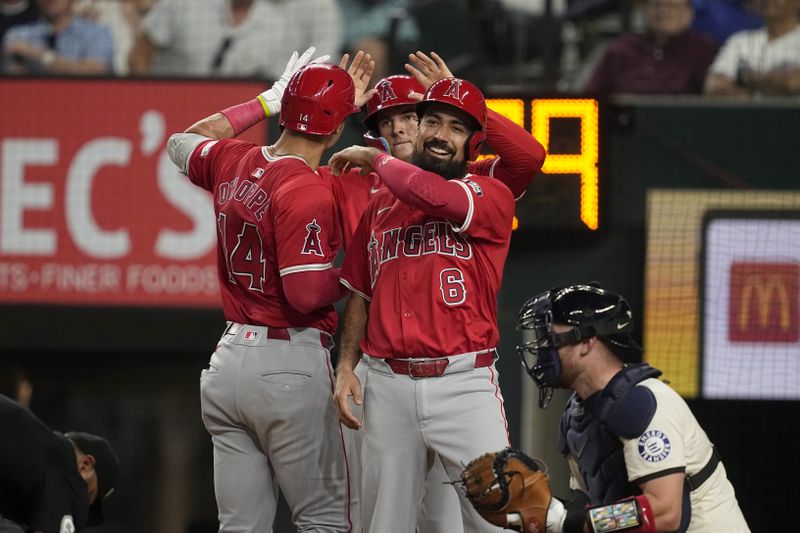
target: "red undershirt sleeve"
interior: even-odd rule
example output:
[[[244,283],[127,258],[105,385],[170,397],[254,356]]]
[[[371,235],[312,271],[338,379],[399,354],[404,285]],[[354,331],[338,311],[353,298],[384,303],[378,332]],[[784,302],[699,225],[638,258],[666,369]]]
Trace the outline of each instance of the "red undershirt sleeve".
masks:
[[[458,225],[462,224],[466,219],[469,208],[469,201],[463,188],[432,172],[423,170],[411,164],[383,153],[376,156],[373,161],[373,167],[383,182],[391,191],[401,201],[430,215],[443,217]]]
[[[289,274],[281,278],[285,296],[287,300],[297,311],[307,314],[336,302],[348,292],[346,288],[339,283],[340,271],[337,267],[322,271],[306,271]]]
[[[499,180],[509,188],[516,200],[522,196],[544,163],[546,155],[544,147],[526,130],[502,115],[492,110],[488,110],[486,133],[488,142],[494,150],[498,157],[471,163],[468,168],[471,173],[489,176]]]

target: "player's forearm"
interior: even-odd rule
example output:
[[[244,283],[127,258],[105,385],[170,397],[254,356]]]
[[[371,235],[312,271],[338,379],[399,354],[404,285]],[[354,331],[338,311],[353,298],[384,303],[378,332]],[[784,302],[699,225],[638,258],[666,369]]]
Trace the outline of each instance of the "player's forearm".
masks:
[[[220,140],[237,136],[251,127],[267,118],[267,109],[260,96],[251,100],[225,109],[201,120],[187,129],[185,133],[196,133],[213,139]]]
[[[195,133],[216,140],[220,140],[234,137],[234,129],[227,117],[220,112],[214,114],[199,121],[186,129],[184,133]]]
[[[348,291],[339,282],[339,276],[340,272],[338,268],[332,268],[322,271],[311,271],[289,274],[281,278],[285,296],[290,305],[301,313],[308,314],[318,309],[331,305],[343,297]]]
[[[372,166],[383,182],[392,192],[401,201],[430,215],[443,217],[457,224],[464,223],[469,209],[469,204],[466,194],[460,186],[445,179],[437,174],[423,170],[411,164],[390,156],[384,153],[380,153],[372,160]]]
[[[337,374],[344,371],[350,371],[354,370],[359,360],[360,350],[360,343],[364,335],[368,314],[368,302],[358,294],[352,293],[348,299],[344,314],[339,361],[337,365]]]
[[[544,148],[530,133],[507,118],[489,109],[486,131],[488,141],[500,159],[494,168],[493,177],[504,183],[511,191],[515,198],[520,198],[543,165],[546,156]]]

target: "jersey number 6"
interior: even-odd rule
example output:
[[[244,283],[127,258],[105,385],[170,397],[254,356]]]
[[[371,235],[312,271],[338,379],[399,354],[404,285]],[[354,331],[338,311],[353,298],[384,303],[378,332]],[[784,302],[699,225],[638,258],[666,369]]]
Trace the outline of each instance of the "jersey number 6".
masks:
[[[463,274],[458,268],[449,268],[441,271],[440,276],[440,288],[444,302],[448,305],[453,306],[461,304],[466,300],[467,291],[465,287],[465,282]]]

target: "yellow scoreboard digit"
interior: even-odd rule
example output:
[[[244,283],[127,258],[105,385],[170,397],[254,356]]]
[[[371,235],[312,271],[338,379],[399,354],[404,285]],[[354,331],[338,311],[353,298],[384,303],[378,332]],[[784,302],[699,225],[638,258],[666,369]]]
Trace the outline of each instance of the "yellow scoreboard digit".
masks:
[[[531,131],[535,138],[542,143],[548,154],[542,171],[550,175],[567,174],[580,176],[580,213],[581,223],[591,230],[597,230],[599,225],[599,180],[598,169],[599,147],[599,109],[598,101],[594,99],[533,99],[528,101],[531,107]],[[550,123],[552,119],[566,119],[578,119],[580,126],[580,153],[551,153]],[[487,107],[504,116],[521,127],[525,127],[525,113],[526,99],[486,99]],[[478,160],[496,156],[493,155],[481,155]],[[515,216],[514,225],[516,230],[517,220]]]
[[[544,145],[548,153],[542,170],[549,174],[580,174],[580,216],[583,223],[591,230],[598,230],[599,194],[598,161],[599,153],[598,141],[599,137],[598,101],[594,99],[536,99],[531,102],[532,132],[535,138]],[[580,118],[580,154],[550,154],[550,120],[554,118]]]

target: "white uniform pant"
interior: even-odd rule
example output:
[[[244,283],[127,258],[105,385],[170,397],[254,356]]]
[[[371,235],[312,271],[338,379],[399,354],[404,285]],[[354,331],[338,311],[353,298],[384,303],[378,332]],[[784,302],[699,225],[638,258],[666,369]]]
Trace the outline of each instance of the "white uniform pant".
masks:
[[[349,531],[347,464],[340,425],[331,400],[333,379],[327,345],[322,347],[319,330],[308,328],[288,329],[291,340],[272,340],[266,327],[237,325],[238,332],[224,335],[201,377],[201,402],[203,422],[212,439],[214,450],[214,479],[221,533],[265,533],[271,530],[277,507],[276,481],[292,512],[292,518],[299,532],[336,533]]]
[[[457,489],[449,483],[449,478],[438,455],[430,453],[428,457],[424,493],[417,531],[419,533],[463,533],[460,503]],[[362,482],[361,451],[363,431],[350,429],[343,426],[350,476],[350,514],[353,533],[362,533],[361,520],[361,496]],[[355,372],[360,381],[363,395],[367,389],[368,363],[364,361],[356,365]],[[353,414],[359,419],[363,419],[363,407],[350,402],[350,407]]]
[[[450,373],[437,377],[417,379],[401,374],[394,374],[386,362],[379,358],[366,357],[369,369],[368,384],[364,400],[364,434],[362,446],[362,526],[367,533],[414,533],[418,523],[426,478],[428,449],[434,451],[440,458],[450,480],[458,480],[465,464],[484,453],[500,450],[509,445],[503,402],[494,365],[475,369],[468,365],[452,363],[459,357],[458,363],[464,363],[475,355],[451,356]],[[499,533],[503,531],[482,519],[459,490],[463,526],[465,533]]]

